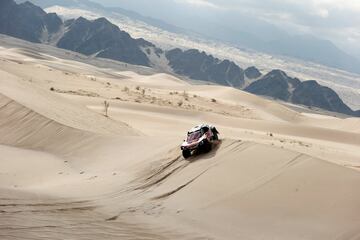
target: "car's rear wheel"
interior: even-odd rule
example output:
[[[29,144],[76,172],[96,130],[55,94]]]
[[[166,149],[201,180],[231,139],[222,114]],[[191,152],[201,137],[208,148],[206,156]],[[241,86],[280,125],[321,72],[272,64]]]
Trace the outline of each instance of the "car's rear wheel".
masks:
[[[186,159],[190,157],[191,155],[191,151],[187,149],[184,149],[182,152],[183,157]]]
[[[200,145],[199,145],[201,153],[202,152],[207,153],[211,151],[212,147],[212,145],[209,141],[205,140],[203,141],[202,141]]]
[[[218,135],[215,133],[214,132],[212,139],[216,141],[219,140]]]

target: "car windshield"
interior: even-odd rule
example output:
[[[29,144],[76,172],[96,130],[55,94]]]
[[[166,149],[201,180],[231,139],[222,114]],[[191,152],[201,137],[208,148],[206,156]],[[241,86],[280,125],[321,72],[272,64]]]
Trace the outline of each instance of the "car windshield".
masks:
[[[189,134],[188,135],[187,142],[191,142],[200,138],[201,136],[201,131],[195,131],[197,132],[193,132]]]

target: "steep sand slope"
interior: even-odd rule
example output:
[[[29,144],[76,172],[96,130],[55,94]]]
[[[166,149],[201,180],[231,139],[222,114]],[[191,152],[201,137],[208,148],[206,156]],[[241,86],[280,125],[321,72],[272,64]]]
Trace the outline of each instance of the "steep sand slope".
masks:
[[[73,60],[53,57],[46,53],[37,53],[24,47],[23,49],[0,48],[0,239],[285,239],[329,239],[344,240],[360,238],[360,193],[357,189],[360,183],[360,144],[359,119],[338,119],[296,112],[276,103],[230,88],[215,86],[194,86],[166,74],[144,76],[129,72],[99,68]],[[200,122],[215,123],[221,133],[222,141],[208,154],[197,155],[187,160],[182,158],[179,146],[189,128]],[[109,118],[103,116],[104,100],[110,102]]]

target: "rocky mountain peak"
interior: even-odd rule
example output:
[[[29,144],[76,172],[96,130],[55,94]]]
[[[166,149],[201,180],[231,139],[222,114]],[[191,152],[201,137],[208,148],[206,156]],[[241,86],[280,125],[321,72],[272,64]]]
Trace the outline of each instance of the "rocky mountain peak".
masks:
[[[25,2],[20,4],[16,4],[13,0],[2,0],[0,3],[0,33],[1,33],[33,42],[40,43],[48,39],[43,37],[48,35],[48,33],[53,33],[59,30],[59,29],[62,24],[62,20],[55,14],[48,14],[39,7],[29,2]]]
[[[233,62],[228,60],[221,60],[205,53],[204,51],[200,52],[200,51],[196,49],[182,50],[177,48],[166,52],[166,56],[169,61],[170,66],[171,66],[175,73],[186,76],[195,80],[199,80],[206,81],[223,85],[238,87],[243,86],[244,82],[244,71],[238,66]]]
[[[74,21],[66,23],[68,29],[64,35],[57,44],[58,47],[82,53],[83,54],[112,59],[138,65],[149,66],[150,62],[148,58],[141,48],[146,41],[142,40],[133,39],[127,32],[123,31],[117,26],[113,24],[105,18],[101,18],[91,21],[81,17]]]
[[[358,116],[358,112],[352,111],[340,98],[336,92],[329,88],[321,85],[315,80],[304,81],[302,82],[298,79],[289,77],[286,73],[280,70],[273,70],[258,80],[249,85],[245,90],[254,94],[267,96],[285,101],[310,107],[320,108],[326,110],[345,114],[349,115]]]
[[[252,66],[246,69],[245,70],[244,72],[246,77],[249,79],[256,79],[262,76],[261,72],[256,68],[256,67]]]

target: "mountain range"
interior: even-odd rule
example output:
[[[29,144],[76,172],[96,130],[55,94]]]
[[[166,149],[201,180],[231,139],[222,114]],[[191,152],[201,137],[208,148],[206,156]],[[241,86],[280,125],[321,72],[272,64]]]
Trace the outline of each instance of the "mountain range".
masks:
[[[194,9],[181,3],[181,1],[162,1],[160,3],[143,0],[132,1],[124,0],[112,1],[123,8],[104,7],[100,5],[101,0],[94,0],[99,3],[94,3],[87,0],[31,0],[40,6],[45,7],[57,5],[71,7],[84,8],[95,11],[100,10],[109,13],[114,11],[134,19],[142,21],[170,32],[195,33],[207,38],[233,44],[239,47],[246,48],[278,56],[284,56],[316,63],[335,68],[355,73],[360,73],[360,63],[359,56],[355,57],[339,48],[332,42],[321,37],[322,36],[295,32],[296,33],[289,33],[281,28],[272,24],[265,20],[257,18],[243,11],[232,14],[225,11],[215,12],[203,9]]]
[[[181,33],[189,35],[199,35],[203,37],[230,43],[236,46],[247,48],[274,55],[289,57],[312,62],[354,73],[360,73],[360,59],[345,52],[339,48],[329,40],[325,40],[320,37],[307,34],[290,34],[283,30],[269,23],[247,15],[237,14],[236,17],[231,15],[221,15],[216,18],[207,19],[206,17],[199,17],[199,13],[193,13],[190,9],[184,8],[179,5],[177,7],[182,14],[169,15],[172,11],[170,7],[168,13],[164,13],[168,21],[146,16],[133,11],[118,7],[104,7],[103,5],[87,0],[30,0],[35,4],[44,8],[58,5],[66,7],[85,9],[97,12],[121,14],[135,20],[141,21],[164,30],[175,33]],[[119,1],[117,2],[126,8],[133,8],[134,4],[127,1]],[[136,9],[146,14],[150,14],[159,10],[152,10]],[[136,5],[147,6],[149,3],[136,4]],[[26,0],[18,0],[18,2],[23,2]],[[204,15],[212,15],[205,12]]]
[[[339,97],[334,91],[329,88],[321,86],[315,81],[308,81],[302,82],[298,79],[289,77],[282,70],[274,70],[262,77],[260,72],[255,66],[244,70],[232,61],[219,59],[195,49],[184,50],[180,49],[175,49],[164,51],[144,39],[135,39],[105,18],[101,18],[91,21],[82,17],[63,22],[55,13],[47,13],[40,8],[29,2],[17,4],[12,0],[1,0],[0,5],[0,33],[37,43],[51,44],[61,48],[81,53],[89,56],[106,58],[133,64],[157,68],[160,61],[154,61],[154,58],[165,58],[175,74],[185,76],[195,80],[205,81],[227,86],[242,88],[246,86],[246,79],[249,84],[244,90],[255,94],[268,96],[285,101],[323,109],[355,116],[360,116],[360,112],[351,110]]]
[[[48,14],[39,7],[29,2],[17,4],[12,0],[4,0],[0,2],[0,32],[18,38],[37,43],[47,43],[55,45],[60,48],[75,51],[87,55],[112,59],[138,65],[150,66],[150,61],[142,49],[155,46],[151,43],[142,39],[134,39],[127,33],[120,30],[118,26],[114,25],[104,18],[101,18],[94,21],[90,21],[84,18],[80,18],[63,22],[54,12]]]
[[[320,108],[326,110],[345,114],[349,115],[360,116],[360,111],[354,111],[348,107],[332,89],[322,86],[313,80],[305,81],[300,81],[299,79],[290,77],[284,72],[280,70],[273,70],[258,80],[252,83],[243,90],[258,95],[267,96],[284,101],[311,107]]]

